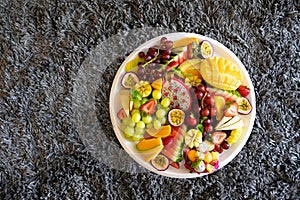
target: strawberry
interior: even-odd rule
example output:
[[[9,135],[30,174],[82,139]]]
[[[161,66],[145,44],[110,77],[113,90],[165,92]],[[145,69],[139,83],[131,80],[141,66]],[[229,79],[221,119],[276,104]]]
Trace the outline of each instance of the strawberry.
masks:
[[[166,146],[172,142],[174,138],[174,136],[167,136],[169,137],[162,138],[162,142],[164,146]]]
[[[124,109],[125,108],[123,108],[119,110],[117,114],[117,117],[121,120],[127,117],[127,115]]]
[[[245,97],[249,95],[250,91],[250,89],[246,86],[240,85],[237,89],[237,91],[242,95],[240,96]]]
[[[173,61],[169,63],[167,67],[166,71],[169,71],[174,68],[178,66],[179,64],[179,62],[175,61]]]
[[[145,103],[141,106],[141,110],[147,113],[148,114],[152,115],[153,114],[155,110],[156,102],[155,100],[149,100],[149,101]]]
[[[237,116],[238,114],[238,105],[235,101],[234,103],[229,104],[226,109],[225,111],[225,115],[226,117],[230,117]]]
[[[180,167],[178,162],[173,162],[169,164],[171,165],[171,166],[177,169],[181,168]]]
[[[220,145],[225,139],[227,136],[228,135],[224,132],[214,132],[212,135],[212,139],[214,144],[216,145]]]

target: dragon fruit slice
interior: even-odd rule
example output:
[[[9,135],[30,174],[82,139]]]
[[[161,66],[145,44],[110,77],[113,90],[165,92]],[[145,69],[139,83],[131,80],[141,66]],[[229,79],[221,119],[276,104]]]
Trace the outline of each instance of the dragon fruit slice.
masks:
[[[165,80],[163,84],[162,91],[162,96],[164,97],[168,97],[171,101],[171,108],[178,108],[183,110],[186,111],[190,109],[192,101],[192,97],[188,88],[181,80],[175,77],[172,77],[170,81]]]

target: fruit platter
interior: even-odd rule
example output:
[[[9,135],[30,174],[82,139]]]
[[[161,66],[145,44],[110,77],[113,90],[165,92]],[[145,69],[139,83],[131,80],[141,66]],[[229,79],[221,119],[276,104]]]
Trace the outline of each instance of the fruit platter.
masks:
[[[210,38],[201,35],[190,33],[173,33],[160,36],[145,43],[132,52],[122,64],[115,77],[110,94],[110,114],[115,133],[123,148],[136,162],[155,173],[170,177],[185,178],[198,177],[212,173],[228,164],[242,149],[251,133],[255,116],[255,100],[254,89],[246,69],[239,59],[228,49],[220,43]]]

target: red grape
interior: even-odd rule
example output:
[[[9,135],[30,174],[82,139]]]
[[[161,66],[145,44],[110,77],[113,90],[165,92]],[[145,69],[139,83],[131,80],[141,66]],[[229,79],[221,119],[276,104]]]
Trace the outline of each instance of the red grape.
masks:
[[[204,126],[204,128],[206,132],[210,132],[214,130],[213,129],[211,125],[208,125]]]
[[[148,54],[152,56],[153,57],[155,57],[157,53],[157,49],[153,47],[150,47],[148,50]]]
[[[214,98],[210,96],[208,97],[209,92],[208,94],[207,92],[207,95],[205,99],[205,100],[207,104],[207,105],[211,106],[214,105]]]
[[[162,37],[161,40],[162,45],[163,44],[167,41],[168,41],[166,37]]]
[[[151,60],[152,58],[152,56],[147,54],[145,57],[145,61],[147,62]]]
[[[167,49],[171,49],[173,46],[173,42],[171,41],[166,41],[165,44]]]
[[[199,89],[196,93],[196,96],[200,101],[204,95]]]
[[[206,91],[206,89],[204,85],[200,85],[196,88],[203,93],[207,92]]]
[[[208,108],[203,108],[201,111],[201,116],[209,116],[210,112]]]
[[[170,59],[170,55],[168,54],[162,54],[162,59],[165,60],[169,60]]]
[[[215,145],[214,150],[215,151],[221,153],[223,152],[223,150],[220,145]]]
[[[138,53],[138,55],[140,58],[144,58],[145,57],[145,53],[141,51],[141,52]]]
[[[208,118],[203,121],[204,126],[210,125],[211,123],[211,119]]]
[[[221,145],[221,147],[225,150],[229,149],[230,146],[227,141],[223,141]]]
[[[216,116],[217,111],[215,107],[211,107],[210,110],[210,115],[212,116]]]

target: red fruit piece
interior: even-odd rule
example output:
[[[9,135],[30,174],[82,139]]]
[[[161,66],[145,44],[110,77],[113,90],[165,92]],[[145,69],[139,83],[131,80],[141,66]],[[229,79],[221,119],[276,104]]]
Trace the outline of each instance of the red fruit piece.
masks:
[[[234,103],[229,104],[226,109],[225,111],[225,115],[226,117],[230,117],[237,116],[238,114],[238,105],[235,101]]]
[[[164,146],[166,146],[173,141],[174,137],[175,136],[167,136],[169,137],[162,138],[162,142]]]
[[[169,71],[174,68],[178,66],[179,64],[179,62],[175,61],[173,61],[169,63],[167,68],[166,71]]]
[[[117,117],[121,120],[127,117],[127,115],[124,109],[125,108],[123,108],[119,110],[117,114]]]
[[[237,90],[241,95],[242,97],[246,97],[248,94],[249,96],[250,90],[247,86],[240,85],[237,89]]]
[[[189,59],[193,58],[193,50],[192,43],[191,43],[187,45],[187,59]]]
[[[188,115],[187,114],[186,120],[187,124],[191,126],[195,126],[197,124],[197,120],[192,113]]]
[[[174,162],[170,163],[171,166],[177,169],[181,168],[180,167],[179,163],[177,162]]]
[[[227,136],[225,132],[214,132],[212,135],[213,142],[215,145],[219,145],[225,140],[226,136]]]
[[[155,110],[156,102],[155,100],[150,100],[141,106],[141,110],[147,113],[148,114],[152,115],[153,114]]]

